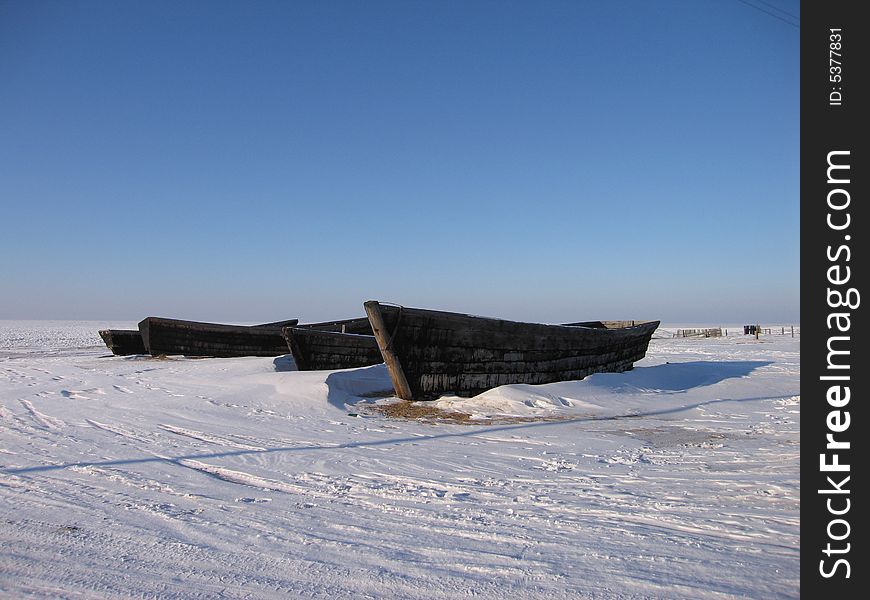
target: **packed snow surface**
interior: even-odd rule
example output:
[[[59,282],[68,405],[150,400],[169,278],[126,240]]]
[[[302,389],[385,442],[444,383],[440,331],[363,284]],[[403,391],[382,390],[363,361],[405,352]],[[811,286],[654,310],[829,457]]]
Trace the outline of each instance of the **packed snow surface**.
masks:
[[[799,596],[799,336],[673,338],[663,330],[633,371],[541,386],[505,386],[472,398],[443,397],[435,406],[474,415],[468,424],[390,419],[365,407],[390,401],[391,385],[384,365],[347,371],[297,372],[291,357],[220,359],[112,357],[95,332],[106,326],[136,328],[133,323],[0,322],[0,595],[75,598],[467,598],[778,598]]]

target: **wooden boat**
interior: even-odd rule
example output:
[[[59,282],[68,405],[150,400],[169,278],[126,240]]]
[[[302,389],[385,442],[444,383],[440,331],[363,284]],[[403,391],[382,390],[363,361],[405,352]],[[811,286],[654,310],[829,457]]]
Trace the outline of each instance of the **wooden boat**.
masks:
[[[285,327],[282,332],[292,353],[298,369],[302,371],[315,370],[332,370],[362,367],[382,363],[383,361],[375,336],[317,329],[313,328]]]
[[[297,319],[251,326],[243,326],[196,322],[156,317],[149,317],[141,321],[138,325],[145,348],[152,356],[165,355],[180,355],[204,357],[279,356],[287,353],[287,345],[281,331],[283,327],[298,324]]]
[[[383,362],[367,316],[359,318],[298,325],[284,328],[283,334],[299,370],[331,370],[363,367]]]
[[[471,396],[501,385],[522,383],[538,384],[581,379],[593,373],[626,371],[645,355],[650,339],[660,321],[593,321],[563,325],[525,323],[446,312],[386,305],[370,300],[365,308],[398,397],[409,400],[429,399],[450,391],[461,396]]]
[[[301,329],[306,329],[330,332],[334,332],[365,335],[373,335],[371,326],[367,317],[359,317],[350,319],[331,321],[316,323],[294,325],[294,327]]]
[[[98,333],[113,354],[122,356],[127,355],[146,354],[147,352],[140,333],[138,330],[110,330],[100,330]]]

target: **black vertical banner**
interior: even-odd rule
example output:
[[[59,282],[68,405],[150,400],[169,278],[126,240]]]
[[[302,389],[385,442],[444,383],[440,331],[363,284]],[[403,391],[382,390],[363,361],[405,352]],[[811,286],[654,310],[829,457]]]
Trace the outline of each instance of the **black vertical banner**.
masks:
[[[866,447],[870,432],[867,404],[870,373],[862,347],[868,345],[867,314],[870,294],[865,285],[867,277],[866,237],[870,236],[870,218],[866,209],[868,168],[866,115],[870,110],[866,93],[869,63],[866,58],[870,24],[857,13],[863,3],[838,1],[803,3],[801,11],[801,325],[802,367],[801,398],[801,587],[808,598],[823,593],[832,598],[856,598],[870,590],[870,571],[866,559],[870,537],[864,526],[869,494],[858,491],[868,489]]]

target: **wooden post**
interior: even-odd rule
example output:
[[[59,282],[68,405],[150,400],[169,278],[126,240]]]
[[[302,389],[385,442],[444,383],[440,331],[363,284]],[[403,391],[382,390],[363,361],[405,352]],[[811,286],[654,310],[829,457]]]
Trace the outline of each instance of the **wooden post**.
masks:
[[[791,337],[794,337],[794,327],[792,324],[791,329]]]
[[[395,391],[400,398],[407,400],[414,400],[413,395],[401,365],[395,353],[387,346],[394,332],[387,331],[378,301],[368,301],[363,303],[383,358],[387,366]]]
[[[759,337],[760,329],[760,325],[758,324],[756,324],[755,332],[756,334],[756,338],[758,341]]]

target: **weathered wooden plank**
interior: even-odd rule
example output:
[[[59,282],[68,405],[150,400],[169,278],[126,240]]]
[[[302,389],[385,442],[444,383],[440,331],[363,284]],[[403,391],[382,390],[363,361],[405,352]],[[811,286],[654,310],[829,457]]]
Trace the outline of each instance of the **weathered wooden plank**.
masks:
[[[417,356],[418,360],[461,363],[465,364],[469,362],[535,362],[564,357],[598,356],[605,352],[616,351],[635,346],[628,341],[622,341],[611,346],[602,346],[590,348],[575,349],[531,350],[512,350],[476,348],[465,346],[438,346],[434,345],[422,347]]]
[[[195,322],[155,317],[148,317],[139,323],[139,330],[146,349],[152,355],[174,355],[224,357],[255,356],[276,356],[288,353],[286,342],[282,335],[280,326],[242,326]],[[280,323],[292,323],[297,320],[288,320]]]
[[[138,330],[99,330],[99,334],[108,348],[116,355],[125,355],[146,354],[147,352],[141,335]]]
[[[638,356],[632,359],[611,363],[601,367],[591,366],[587,368],[544,372],[527,372],[519,374],[503,373],[465,373],[461,374],[433,373],[428,373],[421,376],[421,388],[428,390],[434,390],[441,394],[445,390],[450,390],[460,396],[473,396],[498,386],[503,385],[520,383],[534,385],[563,381],[581,379],[591,374],[606,372],[619,372],[630,370],[634,362],[643,356]]]
[[[396,393],[403,399],[413,399],[414,393],[410,387],[403,371],[402,366],[392,347],[392,334],[395,330],[388,330],[385,325],[379,303],[375,301],[364,302],[365,309],[382,356],[387,366]],[[398,320],[398,316],[394,321]]]
[[[511,373],[515,374],[545,372],[558,372],[584,369],[591,366],[602,365],[623,360],[635,356],[636,352],[628,350],[624,351],[609,352],[596,355],[569,356],[547,360],[531,361],[517,360],[513,361],[469,362],[462,363],[454,362],[426,361],[425,367],[436,372],[453,372],[461,370],[463,373],[470,374],[486,373],[495,374]]]
[[[298,323],[298,319],[289,319],[291,320],[286,320],[275,322],[254,325],[253,327],[281,328],[288,326],[292,326]]]
[[[537,384],[582,378],[592,373],[627,370],[644,355],[659,321],[587,321],[580,325],[552,325],[516,322],[444,312],[384,305],[371,301],[365,304],[373,330],[399,396],[406,399],[424,399],[448,392],[464,395],[476,394],[496,386],[515,383]]]
[[[301,329],[313,329],[323,331],[327,331],[365,335],[373,335],[371,326],[367,317],[356,318],[315,323],[305,324],[290,324],[285,326],[295,327]]]
[[[283,328],[283,334],[299,370],[333,370],[363,367],[383,362],[377,342],[373,336],[293,327]]]
[[[560,349],[572,351],[586,349],[592,351],[611,346],[623,340],[633,340],[637,327],[647,327],[643,325],[619,329],[587,328],[572,326],[518,323],[517,329],[512,329],[510,321],[497,320],[485,329],[478,329],[473,321],[439,322],[428,315],[421,317],[413,313],[403,314],[401,332],[403,339],[425,346],[446,346],[475,349],[482,348],[490,350],[517,351],[517,341],[521,340],[522,349],[550,351]],[[396,313],[385,311],[383,317],[386,329],[391,331],[395,323]]]

